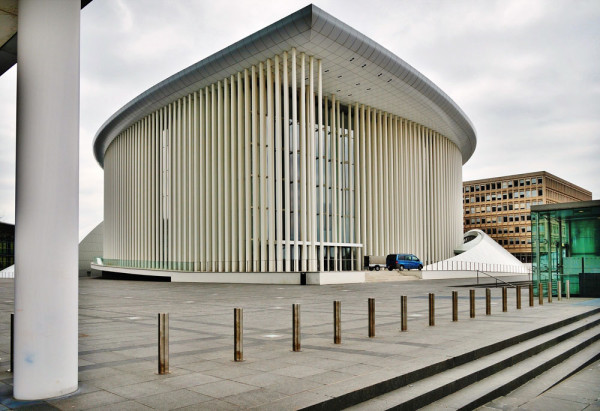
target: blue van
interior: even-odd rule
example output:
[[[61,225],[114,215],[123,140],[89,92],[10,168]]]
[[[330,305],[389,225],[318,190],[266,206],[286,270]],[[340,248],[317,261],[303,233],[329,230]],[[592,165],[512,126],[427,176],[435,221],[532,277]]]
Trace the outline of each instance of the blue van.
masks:
[[[421,270],[423,267],[423,265],[419,258],[412,254],[389,254],[386,258],[386,268],[390,271],[397,269],[401,271],[405,269],[416,269]]]

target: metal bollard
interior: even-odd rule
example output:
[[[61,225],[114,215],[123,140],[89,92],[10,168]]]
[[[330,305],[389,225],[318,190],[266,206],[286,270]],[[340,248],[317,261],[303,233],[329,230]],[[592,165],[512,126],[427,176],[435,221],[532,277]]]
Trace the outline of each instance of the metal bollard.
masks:
[[[552,282],[550,281],[548,281],[547,286],[547,294],[548,302],[551,303],[552,303]]]
[[[243,308],[234,308],[234,361],[239,362],[243,361]]]
[[[162,375],[169,373],[169,313],[158,313],[158,338],[159,342],[158,349],[158,374]]]
[[[570,280],[566,280],[566,285],[565,283],[566,289],[566,298],[569,299],[570,299]]]
[[[407,331],[407,296],[401,296],[401,331]]]
[[[339,301],[334,301],[333,305],[334,325],[334,344],[341,344],[341,302]]]
[[[516,307],[517,309],[521,309],[521,287],[522,286],[518,285],[516,287]]]
[[[10,368],[9,372],[14,373],[14,313],[11,313],[11,321],[10,352]]]
[[[539,305],[543,305],[543,286],[541,282],[539,282],[538,285],[538,301]]]
[[[563,282],[559,281],[557,283],[557,297],[558,301],[561,301],[562,299],[562,283]]]
[[[452,291],[452,321],[454,322],[458,321],[458,295],[457,291]]]
[[[293,352],[297,352],[301,351],[300,332],[300,304],[292,304],[293,318]]]
[[[368,298],[368,334],[369,338],[371,338],[375,337],[375,299],[373,298]]]
[[[528,285],[529,293],[529,306],[532,307],[534,306],[534,298],[533,285],[532,283]]]
[[[435,324],[435,312],[434,314],[435,308],[435,296],[433,293],[429,293],[429,326],[434,326]]]
[[[475,291],[476,290],[472,289],[470,291],[469,289],[470,305],[470,318],[475,318]]]
[[[491,290],[488,288],[486,288],[486,315],[491,315]]]
[[[503,312],[507,312],[507,289],[506,287],[502,287],[502,310]]]

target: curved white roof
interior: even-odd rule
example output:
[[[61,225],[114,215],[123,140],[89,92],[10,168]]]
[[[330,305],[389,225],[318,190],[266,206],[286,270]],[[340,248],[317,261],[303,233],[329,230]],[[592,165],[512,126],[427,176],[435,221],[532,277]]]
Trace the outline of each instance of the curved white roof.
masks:
[[[139,119],[180,98],[262,61],[295,47],[300,52],[304,52],[323,61],[323,89],[328,93],[333,93],[342,104],[352,104],[359,102],[400,116],[430,128],[446,136],[460,148],[464,164],[471,156],[476,146],[476,131],[467,116],[450,97],[414,68],[388,50],[314,5],[310,5],[160,82],[128,103],[106,121],[96,135],[93,146],[96,159],[102,166],[105,151],[116,136]]]
[[[435,263],[425,267],[426,270],[441,270],[453,267],[462,267],[459,269],[469,269],[467,264],[460,263],[468,263],[479,264],[478,269],[486,271],[507,271],[515,273],[528,273],[526,266],[482,230],[476,229],[464,233],[463,237],[466,242],[457,247],[455,252],[460,254],[446,260]]]

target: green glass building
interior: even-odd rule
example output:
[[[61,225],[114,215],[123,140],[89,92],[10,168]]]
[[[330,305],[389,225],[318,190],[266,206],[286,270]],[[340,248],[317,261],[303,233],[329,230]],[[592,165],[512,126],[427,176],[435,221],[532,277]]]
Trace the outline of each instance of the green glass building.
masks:
[[[562,282],[562,289],[564,295],[566,281],[569,281],[571,295],[589,296],[600,297],[600,200],[578,202],[541,205],[531,207],[532,235],[532,250],[533,280],[534,284],[541,282],[546,296],[548,284],[550,280],[553,295],[557,295],[558,282]],[[536,294],[538,287],[534,287]]]

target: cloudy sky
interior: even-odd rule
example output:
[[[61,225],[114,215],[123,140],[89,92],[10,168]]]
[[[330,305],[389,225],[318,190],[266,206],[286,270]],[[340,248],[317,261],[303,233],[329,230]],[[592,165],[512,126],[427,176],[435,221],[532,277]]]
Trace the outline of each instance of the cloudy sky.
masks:
[[[455,100],[474,123],[478,136],[478,147],[463,169],[464,180],[534,171],[545,170],[592,191],[594,200],[600,198],[600,1],[471,0],[467,1],[389,0],[318,0],[315,4],[392,51],[425,75]],[[131,99],[163,79],[307,5],[307,1],[239,0],[95,0],[82,11],[81,30],[80,233],[81,238],[103,219],[103,174],[91,153],[94,134],[108,117]],[[0,78],[0,221],[14,222],[14,202],[16,66]]]

